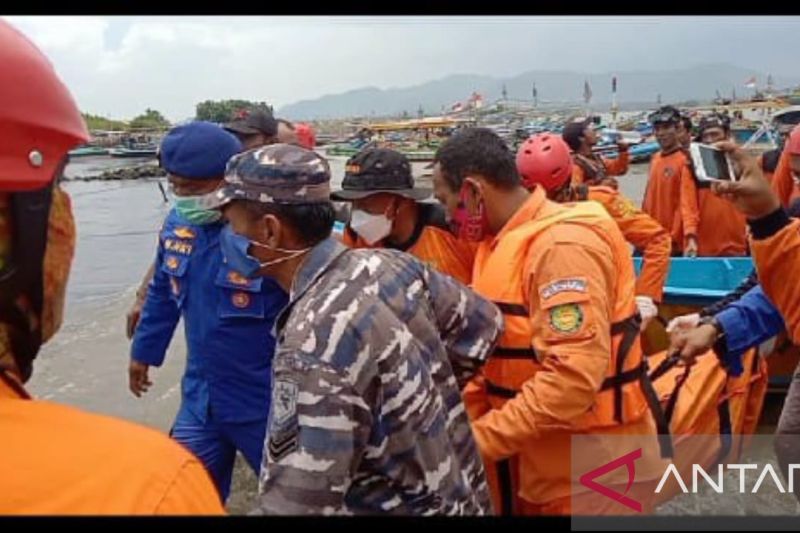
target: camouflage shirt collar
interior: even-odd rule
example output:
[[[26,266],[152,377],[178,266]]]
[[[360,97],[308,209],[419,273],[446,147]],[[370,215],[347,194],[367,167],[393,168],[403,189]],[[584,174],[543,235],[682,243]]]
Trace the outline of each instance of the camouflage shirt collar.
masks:
[[[279,333],[283,328],[289,316],[294,303],[300,299],[317,279],[326,272],[332,263],[340,256],[349,249],[334,237],[329,237],[312,248],[296,273],[290,292],[288,304],[279,315],[275,323],[274,333]]]

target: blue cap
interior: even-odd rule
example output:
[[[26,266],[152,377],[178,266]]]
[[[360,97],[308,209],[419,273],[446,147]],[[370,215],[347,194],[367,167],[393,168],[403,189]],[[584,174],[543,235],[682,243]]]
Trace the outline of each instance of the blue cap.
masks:
[[[219,126],[210,122],[194,121],[171,129],[162,141],[160,148],[160,158],[162,167],[169,173],[183,178],[194,179],[205,179],[223,177],[228,159],[240,152],[243,148],[240,142],[236,137]]]

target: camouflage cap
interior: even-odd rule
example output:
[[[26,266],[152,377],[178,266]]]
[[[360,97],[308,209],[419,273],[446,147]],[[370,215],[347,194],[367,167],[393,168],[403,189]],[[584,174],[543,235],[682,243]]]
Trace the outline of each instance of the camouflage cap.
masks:
[[[233,200],[249,200],[264,203],[299,204],[325,203],[330,201],[330,168],[326,160],[315,152],[296,145],[284,144],[274,144],[246,151],[231,158],[226,168],[224,181],[220,189],[208,195],[206,205],[215,208],[220,207]]]

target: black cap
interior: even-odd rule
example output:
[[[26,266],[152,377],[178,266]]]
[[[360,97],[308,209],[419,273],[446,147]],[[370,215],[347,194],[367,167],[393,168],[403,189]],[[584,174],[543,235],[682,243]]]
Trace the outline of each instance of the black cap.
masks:
[[[679,110],[673,106],[667,105],[659,108],[654,112],[649,115],[648,119],[650,123],[654,125],[660,123],[672,123],[676,125],[681,121],[681,114]]]
[[[730,119],[727,115],[723,115],[718,113],[712,113],[701,118],[698,129],[701,136],[706,129],[718,127],[726,131],[730,131]]]
[[[394,150],[383,148],[370,148],[362,151],[353,156],[347,161],[341,190],[331,193],[331,199],[339,201],[351,201],[367,197],[379,193],[388,193],[395,194],[416,200],[424,200],[432,194],[432,189],[426,188],[415,188],[410,164],[405,155]]]
[[[581,145],[580,137],[583,137],[586,129],[593,121],[589,118],[585,119],[582,119],[571,122],[565,125],[562,132],[562,137],[572,151],[577,151]]]
[[[251,135],[261,133],[268,136],[273,136],[277,134],[278,124],[271,112],[259,108],[254,110],[246,110],[239,114],[236,119],[224,126],[225,129],[233,133],[243,135]]]

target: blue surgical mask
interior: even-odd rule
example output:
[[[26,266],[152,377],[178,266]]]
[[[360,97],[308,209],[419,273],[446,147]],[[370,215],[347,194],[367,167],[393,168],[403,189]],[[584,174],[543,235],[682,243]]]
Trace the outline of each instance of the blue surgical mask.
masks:
[[[275,248],[250,240],[243,236],[234,232],[229,225],[225,225],[220,234],[220,247],[226,262],[235,271],[250,279],[259,277],[258,271],[266,267],[284,262],[309,251],[312,247],[296,250],[290,250],[279,248]],[[247,252],[251,245],[285,253],[287,256],[265,262],[261,262]]]
[[[202,206],[202,201],[205,195],[191,196],[181,196],[173,195],[173,203],[179,215],[188,222],[197,225],[204,225],[216,222],[221,219],[221,212],[216,209],[207,209]]]

